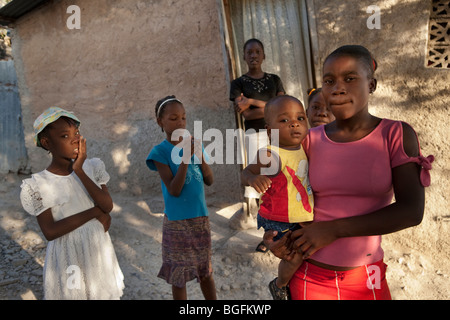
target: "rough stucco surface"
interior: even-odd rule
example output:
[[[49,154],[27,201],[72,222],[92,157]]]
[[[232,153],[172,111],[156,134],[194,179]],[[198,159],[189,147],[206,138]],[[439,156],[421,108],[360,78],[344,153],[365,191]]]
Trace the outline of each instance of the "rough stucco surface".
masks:
[[[40,171],[48,164],[49,158],[44,151],[33,146],[32,125],[35,118],[46,108],[52,105],[59,105],[75,112],[83,122],[82,132],[88,139],[89,156],[102,157],[111,175],[109,186],[112,191],[135,196],[136,200],[152,195],[160,197],[160,183],[157,173],[150,173],[143,162],[151,148],[165,137],[155,122],[154,105],[158,99],[169,94],[175,94],[184,101],[188,115],[188,127],[191,131],[194,120],[203,120],[203,130],[210,128],[226,129],[235,127],[234,116],[228,101],[228,86],[217,2],[210,0],[176,1],[62,0],[53,2],[20,19],[14,31],[14,49],[22,106],[26,144],[32,172]],[[430,1],[417,0],[341,1],[311,0],[307,4],[313,4],[314,20],[317,30],[318,52],[316,72],[320,76],[320,65],[328,54],[340,45],[352,43],[364,45],[372,51],[379,65],[376,75],[379,85],[370,102],[372,113],[380,117],[403,120],[411,124],[418,134],[424,155],[432,154],[436,157],[431,174],[433,183],[426,191],[426,206],[424,220],[419,226],[385,236],[383,246],[391,259],[397,248],[410,248],[399,252],[398,264],[406,254],[419,260],[422,267],[432,264],[426,271],[449,273],[449,165],[449,103],[450,70],[426,69],[425,62]],[[207,200],[214,198],[235,201],[240,199],[239,170],[238,165],[214,165],[215,184],[207,190]],[[66,8],[74,3],[81,8],[81,30],[68,30]],[[381,30],[369,30],[366,26],[368,6],[375,4],[381,8]],[[449,290],[437,288],[430,282],[430,290]],[[405,297],[398,287],[397,297]],[[418,281],[428,282],[417,273]],[[149,208],[156,213],[161,208]]]
[[[44,151],[34,147],[32,139],[32,125],[35,118],[47,107],[57,105],[75,112],[82,122],[81,132],[88,140],[88,157],[102,157],[111,175],[109,187],[113,191],[130,192],[134,195],[160,194],[160,180],[158,174],[147,169],[145,160],[151,148],[162,141],[165,137],[155,120],[154,107],[158,99],[174,94],[183,101],[187,110],[188,130],[193,134],[193,120],[203,120],[203,131],[209,128],[217,128],[225,133],[225,128],[235,128],[234,114],[229,105],[227,72],[224,61],[223,40],[220,28],[219,11],[216,1],[96,1],[80,0],[53,2],[20,19],[15,30],[15,55],[22,64],[18,66],[19,80],[24,118],[25,136],[32,172],[40,171],[50,162]],[[220,199],[235,201],[240,199],[239,169],[237,165],[214,165],[215,181],[213,186],[207,188],[207,195],[216,195]],[[66,13],[67,7],[74,4],[81,8],[81,30],[70,30],[65,26],[70,14]]]
[[[319,60],[321,64],[328,54],[341,45],[350,44],[361,44],[368,48],[373,54],[379,65],[376,75],[378,86],[369,103],[371,113],[377,116],[408,122],[417,132],[421,144],[422,152],[425,156],[432,154],[436,157],[431,173],[432,183],[426,190],[426,206],[423,222],[418,226],[384,237],[387,244],[397,242],[433,258],[444,269],[449,269],[449,207],[450,145],[448,141],[450,134],[449,126],[450,112],[449,104],[450,80],[450,70],[425,68],[425,60],[428,32],[428,24],[431,1],[416,0],[400,1],[393,0],[375,1],[335,1],[315,0],[314,5],[316,14],[315,19],[318,34]],[[367,7],[375,4],[381,8],[381,29],[367,29],[366,22],[371,14],[366,13]]]

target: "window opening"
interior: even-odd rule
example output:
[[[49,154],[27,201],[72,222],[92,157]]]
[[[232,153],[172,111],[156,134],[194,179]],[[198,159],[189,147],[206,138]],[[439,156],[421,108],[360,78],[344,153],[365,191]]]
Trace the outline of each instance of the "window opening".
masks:
[[[429,33],[427,51],[426,67],[435,68],[450,69],[450,0],[432,0],[430,13],[429,26]]]

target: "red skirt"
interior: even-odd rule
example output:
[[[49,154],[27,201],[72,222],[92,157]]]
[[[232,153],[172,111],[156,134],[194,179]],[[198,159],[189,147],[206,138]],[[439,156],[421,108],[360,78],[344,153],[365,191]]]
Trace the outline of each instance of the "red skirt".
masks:
[[[291,300],[391,300],[390,291],[385,276],[387,265],[381,260],[377,262],[369,265],[365,265],[348,271],[337,271],[325,269],[312,264],[305,261],[297,271],[290,282]]]

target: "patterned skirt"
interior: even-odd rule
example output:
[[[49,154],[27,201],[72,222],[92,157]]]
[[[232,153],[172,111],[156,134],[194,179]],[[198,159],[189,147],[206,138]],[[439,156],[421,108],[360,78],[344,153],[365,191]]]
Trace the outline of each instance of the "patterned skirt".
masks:
[[[211,253],[211,231],[208,217],[199,217],[190,219],[171,221],[164,215],[162,245],[162,257],[163,263],[158,275],[158,277],[164,279],[170,284],[180,288],[185,287],[186,283],[196,278],[198,282],[203,278],[208,277],[212,274]]]

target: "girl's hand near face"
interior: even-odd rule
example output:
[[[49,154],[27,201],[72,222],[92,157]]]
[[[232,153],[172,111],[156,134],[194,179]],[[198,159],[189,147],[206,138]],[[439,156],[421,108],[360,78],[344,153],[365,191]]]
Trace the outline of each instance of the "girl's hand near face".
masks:
[[[85,160],[87,159],[86,144],[86,139],[81,136],[80,136],[78,148],[78,155],[72,165],[72,168],[76,173],[80,171],[81,170]]]
[[[192,155],[194,155],[194,154],[201,160],[203,156],[202,147],[201,141],[192,137]]]
[[[183,149],[182,163],[185,164],[189,164],[191,161],[192,156],[196,153],[195,146],[195,141],[193,137],[189,135],[190,136],[184,136],[180,137],[180,142],[176,146],[182,149]],[[189,152],[184,152],[187,151]]]
[[[84,163],[87,158],[86,145],[86,139],[80,136],[78,147],[78,156],[72,164],[72,169],[78,177],[83,184],[95,204],[105,213],[109,213],[113,208],[113,202],[106,185],[97,186],[97,184],[92,181],[87,175],[82,168]]]
[[[189,152],[185,154],[183,151],[182,162],[182,163],[189,164],[191,161],[192,156],[195,155],[200,159],[202,159],[202,145],[200,140],[196,139],[195,140],[193,136],[184,136],[180,138],[180,143],[176,146],[183,149],[184,150],[188,150]]]

